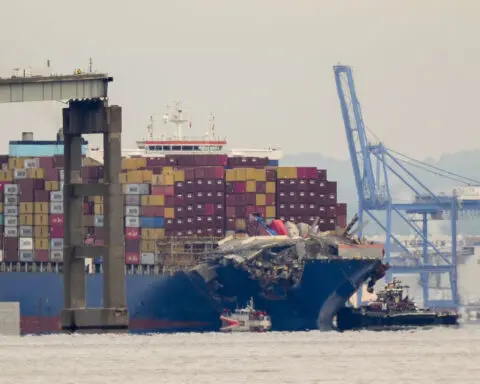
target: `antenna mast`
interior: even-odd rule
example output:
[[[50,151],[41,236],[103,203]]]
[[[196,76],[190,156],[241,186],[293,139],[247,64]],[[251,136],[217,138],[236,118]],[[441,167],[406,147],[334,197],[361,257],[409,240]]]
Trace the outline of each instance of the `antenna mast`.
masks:
[[[215,117],[212,112],[210,115],[210,128],[212,136],[212,138],[215,138]]]
[[[182,125],[190,120],[183,117],[183,111],[182,106],[180,101],[176,101],[172,107],[167,105],[167,112],[164,116],[164,122],[166,123],[170,122],[176,126],[176,135],[177,139],[182,140],[183,138],[182,129]]]

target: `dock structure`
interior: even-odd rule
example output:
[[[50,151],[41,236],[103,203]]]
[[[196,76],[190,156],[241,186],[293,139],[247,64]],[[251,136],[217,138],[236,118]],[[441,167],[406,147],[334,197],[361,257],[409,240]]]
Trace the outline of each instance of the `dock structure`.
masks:
[[[121,147],[122,111],[121,106],[108,106],[108,84],[114,79],[106,74],[96,73],[78,73],[73,75],[57,76],[20,76],[8,78],[0,78],[0,103],[47,101],[68,101],[68,108],[63,108],[63,126],[65,163],[64,172],[64,284],[64,307],[61,317],[61,328],[68,332],[119,332],[128,330],[129,318],[126,303],[126,296],[124,260],[123,201],[121,185],[119,179],[121,164]],[[104,184],[82,184],[82,134],[102,134],[104,139]],[[104,196],[104,226],[106,234],[104,246],[84,245],[83,214],[83,200],[85,196]],[[84,257],[104,256],[103,308],[87,308],[86,297],[86,281]]]

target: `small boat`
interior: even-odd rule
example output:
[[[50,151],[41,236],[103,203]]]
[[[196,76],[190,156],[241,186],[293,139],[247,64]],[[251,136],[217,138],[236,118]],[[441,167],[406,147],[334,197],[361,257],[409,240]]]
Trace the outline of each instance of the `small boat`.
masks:
[[[271,330],[271,320],[266,312],[255,310],[254,305],[253,298],[251,298],[247,306],[241,309],[237,309],[233,312],[225,310],[223,314],[220,317],[222,323],[222,327],[220,330],[223,332],[263,332]]]
[[[354,308],[350,306],[345,307],[338,312],[336,318],[336,326],[339,331],[364,329],[381,330],[398,330],[409,328],[436,326],[453,326],[458,325],[458,314],[454,312],[437,312],[426,309],[419,309],[412,299],[404,295],[404,290],[409,287],[402,285],[400,280],[394,278],[392,283],[385,286],[385,289],[377,293],[377,299],[366,304],[358,308]]]

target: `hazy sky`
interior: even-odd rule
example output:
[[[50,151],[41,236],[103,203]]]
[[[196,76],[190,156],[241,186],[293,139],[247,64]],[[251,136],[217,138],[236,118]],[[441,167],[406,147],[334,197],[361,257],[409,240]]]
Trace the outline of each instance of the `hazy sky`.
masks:
[[[476,0],[350,0],[255,0],[89,1],[17,0],[1,2],[2,20],[0,27],[0,76],[9,76],[13,67],[41,67],[49,57],[56,72],[70,72],[75,67],[87,68],[89,56],[93,57],[95,69],[109,72],[115,79],[110,89],[111,103],[123,105],[124,116],[124,147],[133,147],[135,138],[146,132],[145,127],[151,114],[158,114],[158,128],[165,129],[161,120],[166,104],[175,99],[181,99],[193,118],[192,133],[201,134],[207,129],[209,112],[215,113],[217,131],[226,136],[233,147],[254,147],[278,144],[287,152],[312,151],[339,158],[348,157],[345,135],[331,66],[339,62],[353,66],[357,88],[367,126],[394,149],[419,157],[479,147],[476,114],[479,103],[480,68],[479,37],[480,2]],[[18,138],[22,130],[32,130],[38,139],[52,137],[60,125],[61,104],[0,105],[0,118],[4,142],[0,143],[0,151],[6,151],[8,140]]]

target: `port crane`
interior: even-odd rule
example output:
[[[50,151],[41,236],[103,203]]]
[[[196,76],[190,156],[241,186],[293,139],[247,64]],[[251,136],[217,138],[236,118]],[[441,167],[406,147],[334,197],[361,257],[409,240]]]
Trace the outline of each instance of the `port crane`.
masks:
[[[417,160],[390,149],[380,142],[373,143],[368,138],[355,88],[351,66],[337,65],[334,68],[335,81],[343,118],[358,197],[358,217],[361,225],[367,215],[386,233],[385,248],[385,261],[392,266],[387,275],[387,281],[391,282],[393,274],[419,274],[423,293],[423,306],[430,308],[457,308],[459,304],[457,288],[457,220],[462,212],[471,217],[471,213],[480,211],[480,199],[466,199],[454,190],[452,195],[437,195],[411,171],[411,166],[465,185],[480,185],[480,181],[458,175]],[[428,221],[433,220],[449,219],[451,223],[451,250],[446,252],[433,244],[428,235]],[[420,239],[421,255],[415,252],[396,237],[392,227],[393,216],[398,216],[413,232]],[[450,293],[446,299],[431,299],[429,293],[432,280],[448,272]],[[407,202],[394,201],[392,189],[392,181],[399,181],[413,193],[414,198]],[[392,246],[400,251],[398,257],[393,257]],[[385,212],[385,220],[379,219],[379,212]],[[361,291],[357,297],[361,301]]]

